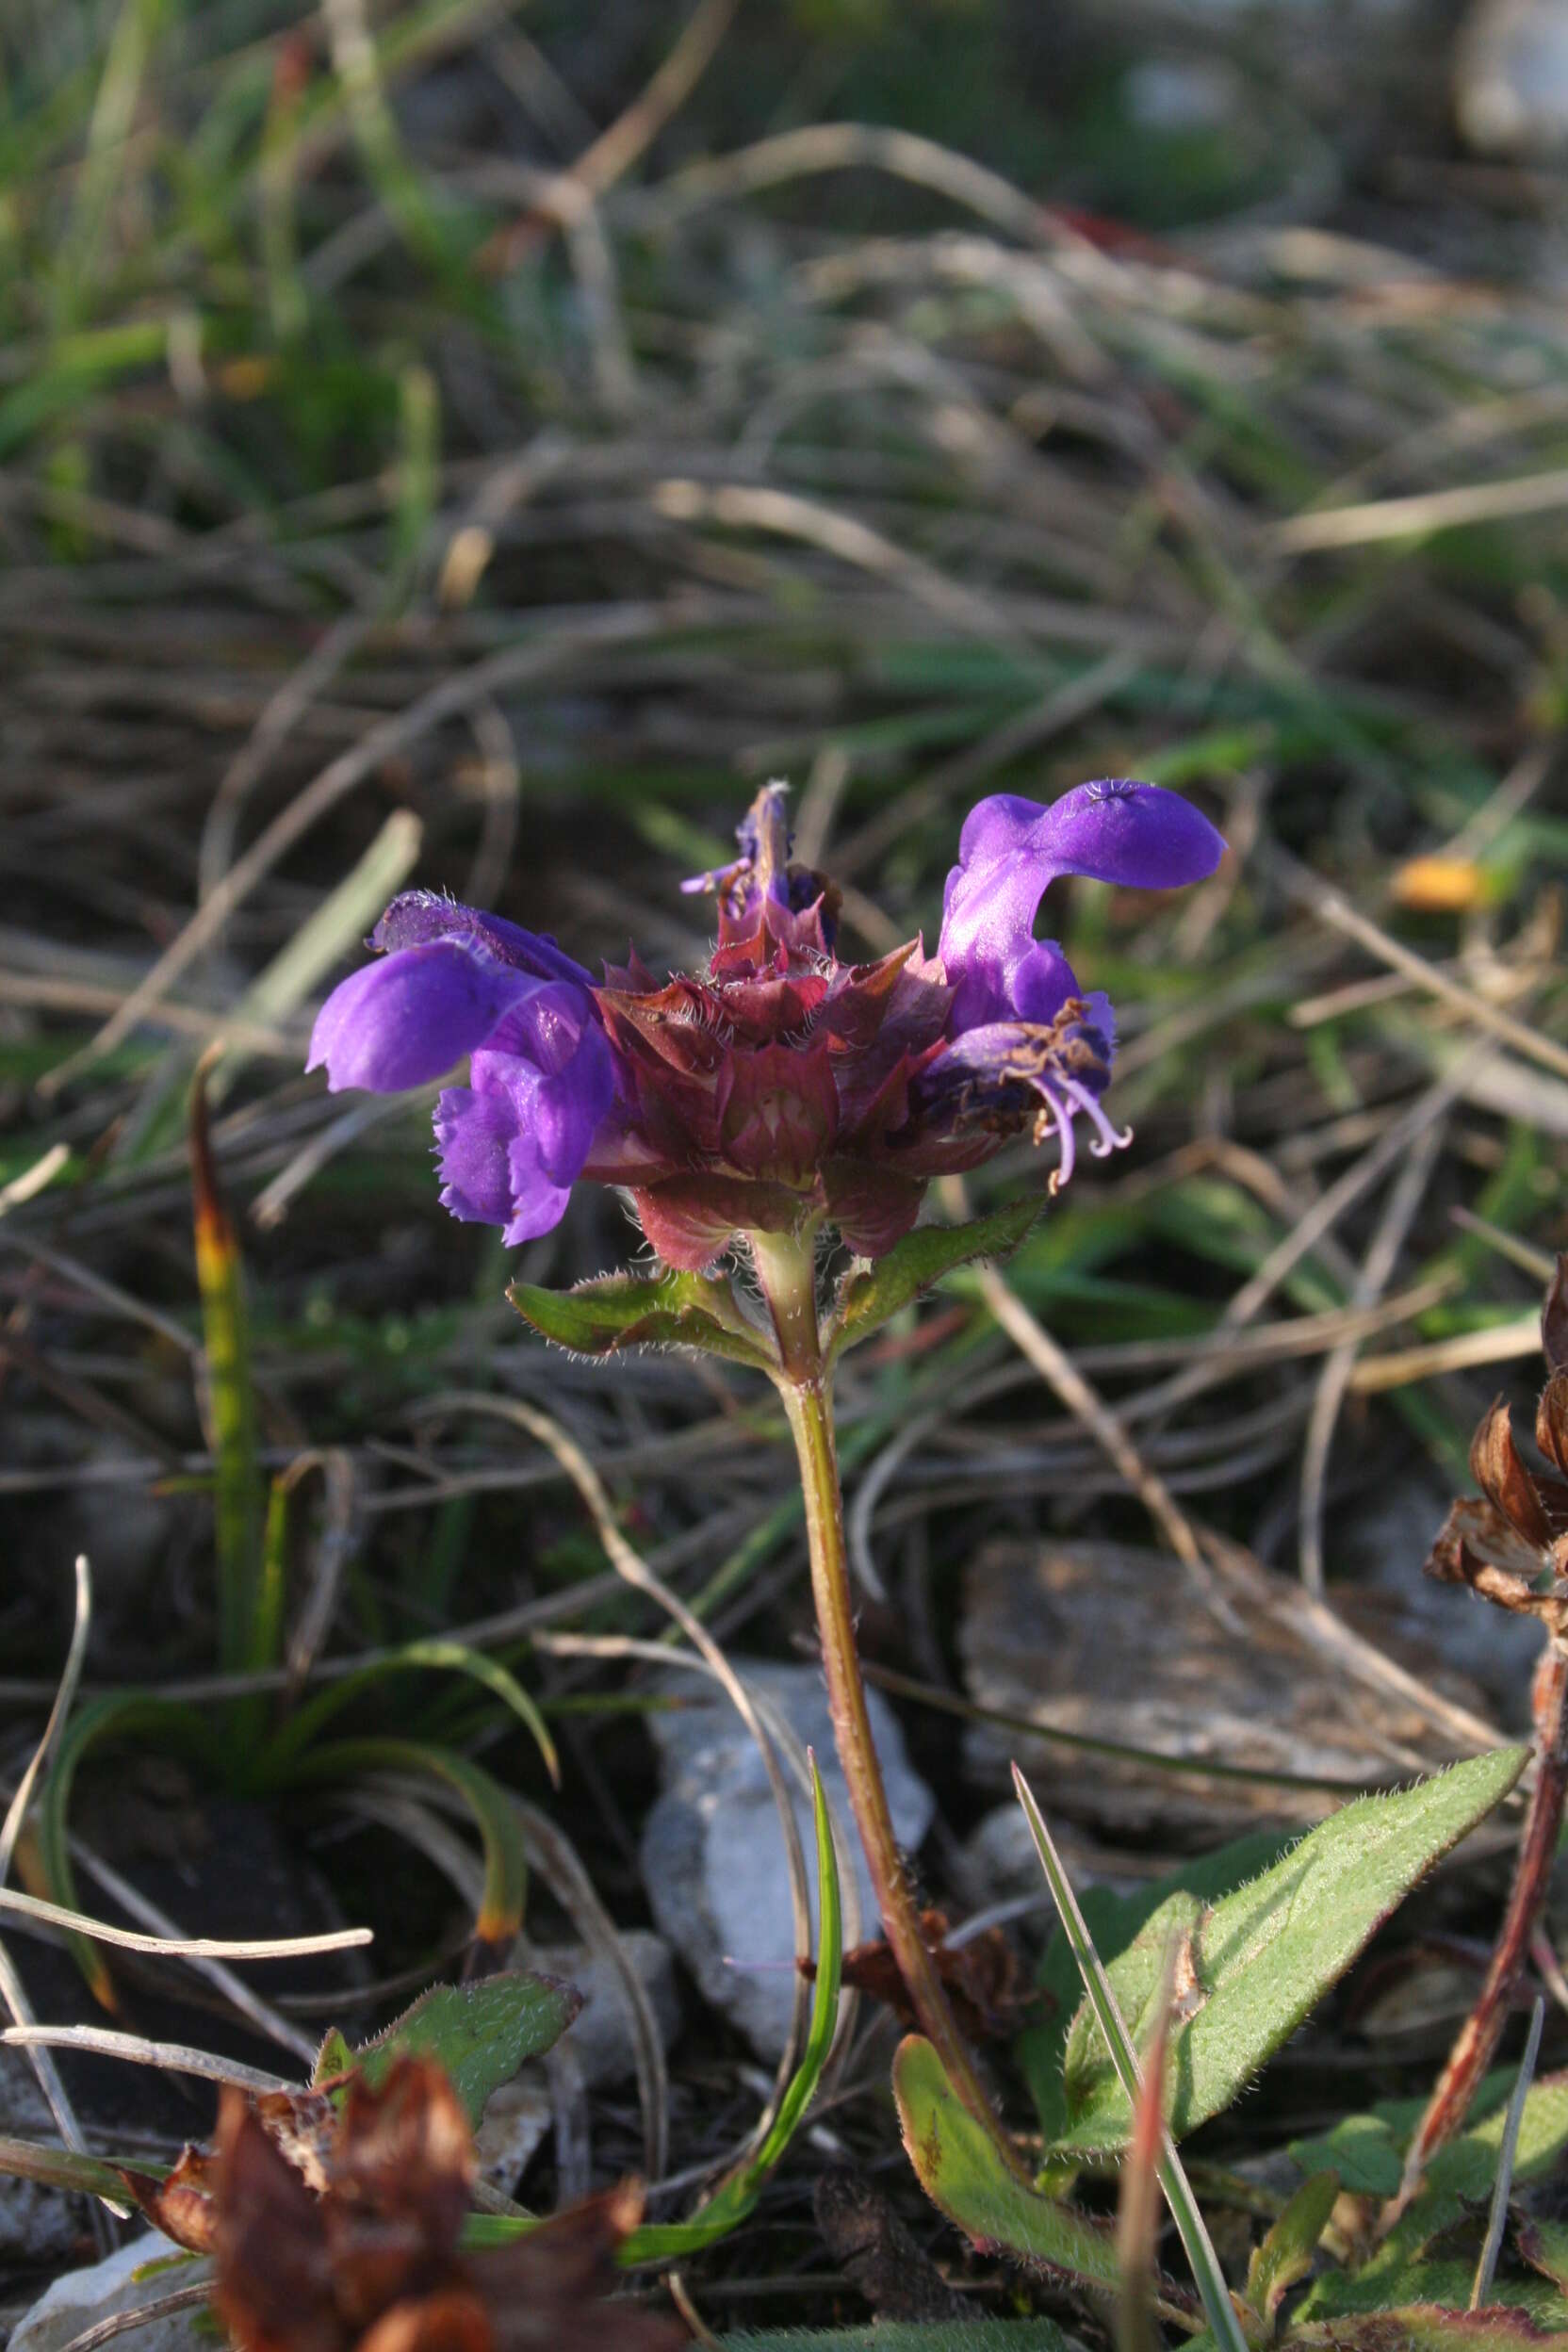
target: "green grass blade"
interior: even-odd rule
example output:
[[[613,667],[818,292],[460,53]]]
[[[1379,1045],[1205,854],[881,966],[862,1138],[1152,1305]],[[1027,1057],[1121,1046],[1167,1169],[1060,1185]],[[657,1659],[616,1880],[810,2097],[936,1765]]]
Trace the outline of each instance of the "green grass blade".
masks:
[[[645,2224],[629,2234],[618,2250],[618,2261],[625,2266],[682,2260],[720,2241],[749,2216],[766,2181],[788,2148],[820,2082],[836,2028],[842,1959],[841,1902],[826,1801],[812,1758],[812,1795],[818,1855],[819,1924],[817,1974],[807,2043],[800,2065],[787,2087],[773,2123],[760,2144],[693,2217],[684,2222]],[[470,2247],[505,2243],[537,2225],[507,2215],[469,2215],[463,2243]]]
[[[1089,2000],[1130,2104],[1136,2105],[1141,2079],[1136,2054],[1066,1872],[1028,1784],[1015,1765],[1014,1783]],[[1247,2352],[1247,2341],[1206,2227],[1172,2141],[1167,2132],[1157,2168],[1161,2185],[1180,2234],[1215,2335],[1224,2352]]]
[[[257,1765],[258,1780],[286,1777],[327,1723],[365,1691],[394,1675],[415,1672],[449,1672],[468,1676],[492,1692],[532,1736],[555,1787],[561,1787],[559,1755],[538,1706],[507,1669],[482,1653],[455,1641],[429,1637],[408,1642],[394,1653],[324,1689],[299,1708],[272,1737]]]
[[[263,1503],[243,1267],[234,1226],[219,1191],[209,1137],[204,1076],[199,1070],[191,1087],[189,1120],[196,1262],[203,1316],[208,1408],[216,1463],[215,1499],[219,1663],[222,1672],[239,1674],[272,1665],[275,1659],[255,1654],[261,1586]]]
[[[527,1884],[526,1855],[514,1807],[506,1791],[484,1768],[459,1753],[427,1742],[392,1737],[368,1737],[332,1741],[295,1759],[286,1777],[294,1784],[334,1782],[368,1772],[389,1772],[441,1781],[463,1799],[479,1829],[484,1862],[484,1886],[474,1932],[477,1941],[497,1946],[505,1946],[520,1931]]]
[[[70,1855],[70,1807],[77,1770],[90,1748],[104,1740],[153,1734],[162,1740],[191,1752],[211,1768],[219,1765],[219,1750],[209,1723],[195,1707],[146,1693],[129,1691],[101,1694],[80,1707],[59,1737],[39,1803],[38,1853],[47,1898],[75,1911],[81,1908]],[[111,2012],[119,2006],[103,1950],[83,1936],[71,1937],[72,1951],[95,1998]]]

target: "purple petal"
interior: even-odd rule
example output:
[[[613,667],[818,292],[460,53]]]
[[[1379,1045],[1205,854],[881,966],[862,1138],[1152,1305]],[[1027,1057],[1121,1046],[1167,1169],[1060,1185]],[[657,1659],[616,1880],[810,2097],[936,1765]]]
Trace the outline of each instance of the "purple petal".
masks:
[[[519,1129],[519,1097],[526,1091],[521,1085],[490,1092],[474,1088],[448,1089],[440,1097],[435,1120],[444,1206],[459,1219],[500,1225],[508,1246],[538,1236],[560,1222],[569,1199],[570,1184],[556,1183],[541,1166],[536,1135]]]
[[[487,1039],[472,1055],[470,1087],[443,1092],[435,1118],[445,1204],[459,1217],[501,1225],[509,1246],[548,1231],[561,1220],[568,1196],[615,1094],[614,1058],[588,994],[573,985],[558,983],[531,987],[509,1007]]]
[[[538,978],[593,985],[590,973],[565,954],[548,935],[535,935],[499,917],[457,904],[433,891],[416,890],[402,893],[386,909],[371,937],[371,944],[380,951],[398,950],[448,939],[465,941],[505,965]]]
[[[1029,1022],[1049,1026],[1068,1000],[1081,994],[1073,971],[1059,947],[1054,941],[1036,941],[1021,955],[1009,972],[1008,1015]]]
[[[389,1094],[429,1083],[484,1042],[518,994],[538,986],[517,970],[475,956],[455,940],[437,940],[429,945],[410,947],[355,972],[332,993],[318,1015],[306,1068],[327,1067],[329,1091],[354,1087]]]
[[[540,1164],[533,1135],[518,1135],[509,1152],[509,1176],[513,1210],[502,1235],[505,1246],[512,1247],[543,1235],[561,1222],[569,1198],[570,1185],[556,1184]]]
[[[1083,784],[1048,808],[1014,795],[994,795],[976,805],[962,828],[959,861],[947,877],[939,953],[949,980],[957,986],[954,1032],[1017,1012],[1015,978],[1037,993],[1047,978],[1047,966],[1032,961],[1034,923],[1040,900],[1052,880],[1069,874],[1131,887],[1169,889],[1200,880],[1214,871],[1224,850],[1223,839],[1200,812],[1178,795],[1152,784],[1115,779]]]
[[[512,1009],[485,1048],[473,1056],[473,1086],[482,1092],[504,1095],[513,1108],[514,1135],[530,1135],[539,1168],[554,1184],[570,1185],[581,1169],[596,1134],[615,1097],[614,1056],[587,998],[579,990],[563,986],[547,988]]]
[[[439,1098],[434,1119],[442,1188],[440,1200],[455,1218],[504,1225],[513,1211],[508,1156],[517,1127],[509,1099],[464,1087],[444,1090]]]

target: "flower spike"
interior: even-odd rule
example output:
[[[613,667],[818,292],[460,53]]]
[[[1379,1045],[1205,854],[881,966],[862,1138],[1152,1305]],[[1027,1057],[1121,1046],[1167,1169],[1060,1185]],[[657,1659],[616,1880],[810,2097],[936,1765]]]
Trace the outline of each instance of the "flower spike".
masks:
[[[309,1067],[326,1066],[329,1086],[391,1092],[429,1084],[469,1056],[468,1083],[441,1092],[434,1119],[443,1202],[455,1217],[499,1225],[509,1245],[549,1232],[580,1179],[625,1187],[657,1252],[675,1267],[704,1268],[745,1232],[808,1233],[826,1218],[858,1255],[881,1257],[912,1227],[931,1179],[974,1168],[1017,1135],[1058,1139],[1054,1194],[1073,1173],[1076,1120],[1086,1119],[1097,1158],[1128,1142],[1101,1107],[1114,1056],[1115,1019],[1104,996],[1083,991],[1059,947],[1032,937],[1037,906],[1052,878],[1071,873],[1140,888],[1172,888],[1213,872],[1224,844],[1204,817],[1174,794],[1140,782],[1086,784],[1048,808],[1007,794],[984,799],[969,815],[947,887],[937,956],[918,939],[870,965],[845,964],[836,953],[837,890],[821,875],[792,862],[785,786],[765,785],[738,830],[738,859],[682,887],[718,897],[718,942],[706,969],[659,981],[635,956],[598,984],[550,939],[423,890],[395,900],[370,939],[379,959],[348,977],[321,1007]]]

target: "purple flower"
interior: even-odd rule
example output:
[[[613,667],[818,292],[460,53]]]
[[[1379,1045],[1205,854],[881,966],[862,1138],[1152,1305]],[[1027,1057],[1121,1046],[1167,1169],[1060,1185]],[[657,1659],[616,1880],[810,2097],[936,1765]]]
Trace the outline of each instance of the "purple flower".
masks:
[[[1052,880],[1070,874],[1143,889],[1168,889],[1203,879],[1214,872],[1225,849],[1222,838],[1200,813],[1177,794],[1151,784],[1117,779],[1085,783],[1048,807],[1011,795],[989,796],[972,810],[960,836],[959,861],[947,877],[939,954],[948,979],[956,988],[952,1035],[1009,1018],[1049,1025],[1067,1001],[1082,993],[1056,943],[1034,939],[1033,925],[1041,898]]]
[[[434,1115],[444,1204],[459,1218],[501,1224],[509,1245],[534,1237],[556,1225],[615,1093],[614,1064],[593,1002],[590,976],[549,939],[423,891],[396,899],[371,937],[384,958],[352,974],[329,997],[315,1024],[307,1068],[326,1067],[329,1086],[392,1094],[429,1083],[471,1054],[470,1086],[443,1091]]]
[[[1083,994],[1059,947],[1033,939],[1034,917],[1049,881],[1069,873],[1145,888],[1170,888],[1212,873],[1224,845],[1206,819],[1174,795],[1148,784],[1086,784],[1049,808],[1006,795],[985,800],[970,814],[948,882],[938,957],[915,940],[869,965],[841,963],[835,949],[836,890],[821,876],[791,863],[783,786],[765,787],[740,830],[740,858],[696,885],[716,890],[719,941],[705,969],[661,981],[635,957],[598,985],[551,940],[426,892],[406,893],[390,907],[371,939],[380,959],[346,979],[320,1010],[309,1067],[326,1066],[329,1086],[397,1091],[429,1083],[469,1055],[469,1083],[441,1092],[434,1119],[444,1203],[456,1217],[500,1225],[510,1245],[551,1230],[579,1177],[627,1187],[646,1237],[670,1264],[701,1267],[745,1232],[808,1229],[825,1217],[858,1253],[880,1256],[911,1227],[932,1177],[974,1168],[1020,1134],[1059,1144],[1054,1191],[1072,1172],[1075,1120],[1088,1121],[1097,1155],[1124,1142],[1100,1108],[1114,1049],[1114,1017],[1104,997]]]

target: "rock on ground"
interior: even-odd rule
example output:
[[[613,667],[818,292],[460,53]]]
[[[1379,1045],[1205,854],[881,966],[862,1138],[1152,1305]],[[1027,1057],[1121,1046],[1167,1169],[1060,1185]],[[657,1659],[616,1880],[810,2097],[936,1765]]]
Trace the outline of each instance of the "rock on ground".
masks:
[[[709,2001],[739,2027],[761,2057],[775,2061],[786,2045],[794,1995],[794,1938],[788,1871],[774,1800],[758,1749],[727,1696],[684,1676],[664,1686],[682,1705],[648,1716],[649,1728],[660,1752],[662,1792],[647,1819],[641,1846],[644,1880],[657,1923],[686,1963]],[[858,1886],[863,1937],[878,1933],[875,1903],[836,1756],[823,1678],[819,1669],[737,1659],[736,1668],[750,1689],[777,1705],[803,1743],[813,1748],[826,1794],[843,1827]],[[932,1821],[936,1800],[909,1765],[897,1720],[884,1699],[872,1691],[870,1708],[896,1834],[906,1851],[918,1848]],[[814,1845],[810,1805],[791,1780],[793,1805],[814,1893]]]
[[[145,2280],[135,2275],[147,2262],[164,2261],[179,2250],[158,2231],[144,2230],[97,2264],[67,2273],[57,2278],[15,2327],[7,2352],[56,2352],[96,2323],[158,2298],[175,2287],[205,2275],[205,2266],[184,2265]],[[204,2306],[198,2303],[147,2325],[126,2339],[140,2352],[193,2352],[201,2343]]]
[[[82,2240],[86,2201],[64,2196],[50,2186],[18,2178],[0,2176],[0,2266],[41,2264],[70,2252]],[[0,2137],[36,2142],[57,2143],[55,2121],[25,2054],[18,2050],[0,2050]]]
[[[1386,1691],[1371,1692],[1293,1626],[1288,1611],[1300,1595],[1294,1580],[1261,1571],[1255,1586],[1224,1585],[1235,1622],[1228,1627],[1207,1608],[1174,1557],[1109,1542],[997,1542],[985,1545],[966,1571],[960,1644],[969,1693],[980,1705],[1059,1729],[1198,1761],[1206,1757],[1261,1771],[1364,1783],[1411,1770],[1413,1756],[1443,1761],[1449,1750],[1414,1706]],[[1267,1783],[1202,1781],[1068,1748],[1036,1752],[1021,1742],[1026,1770],[1045,1752],[1053,1815],[1124,1838],[1150,1832],[1212,1845],[1265,1815],[1311,1821],[1331,1808],[1331,1795]],[[1424,1685],[1485,1715],[1490,1702],[1474,1680],[1445,1666],[1415,1613],[1396,1604],[1377,1609],[1372,1638]],[[976,1724],[965,1735],[965,1759],[975,1779],[1004,1785],[1018,1738]],[[1334,1592],[1335,1609],[1354,1625],[1361,1624],[1363,1594],[1349,1586]]]

